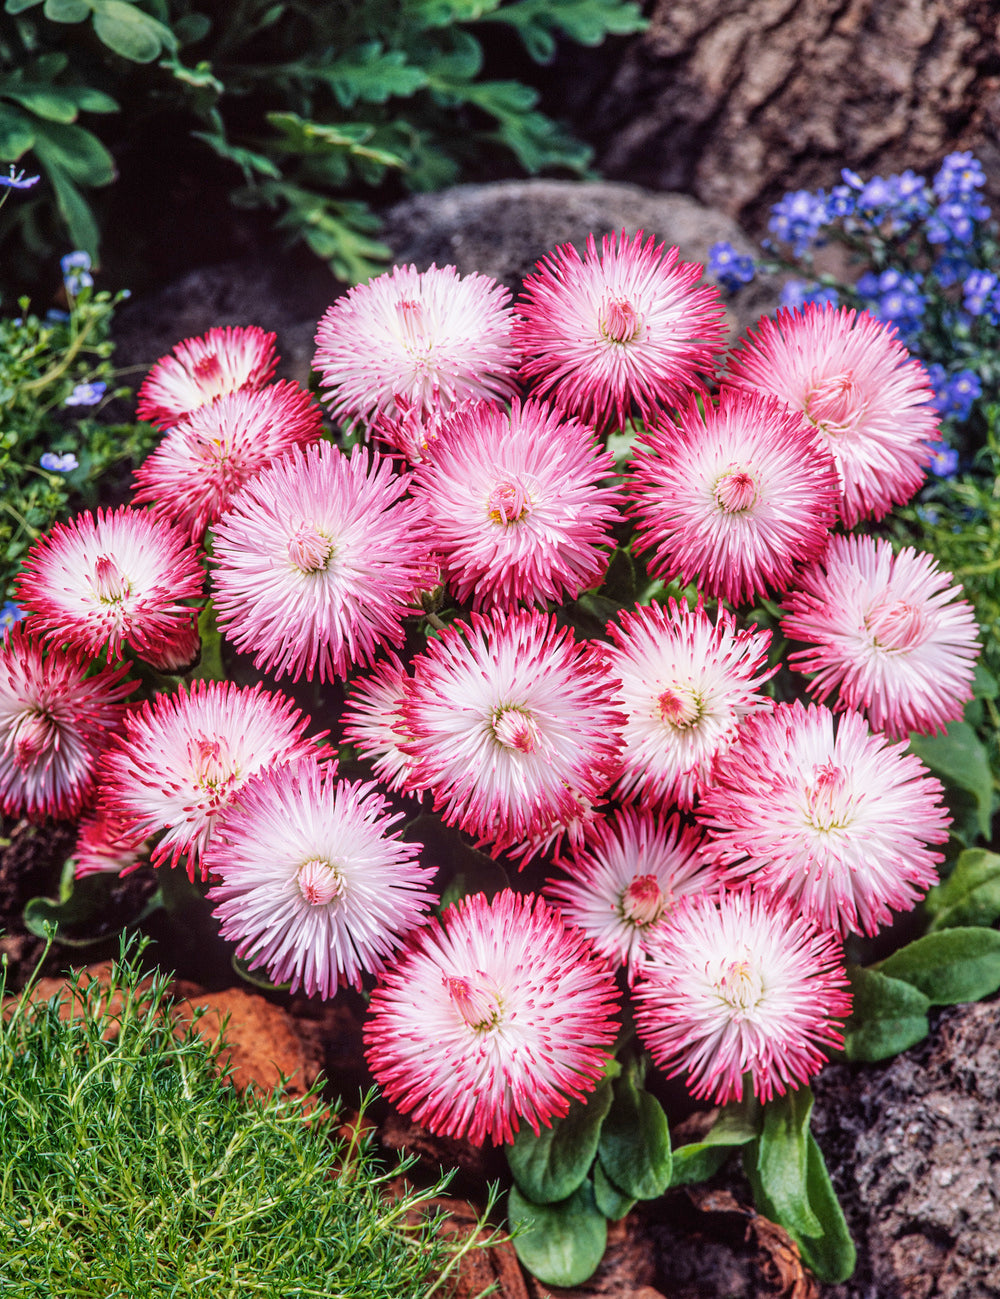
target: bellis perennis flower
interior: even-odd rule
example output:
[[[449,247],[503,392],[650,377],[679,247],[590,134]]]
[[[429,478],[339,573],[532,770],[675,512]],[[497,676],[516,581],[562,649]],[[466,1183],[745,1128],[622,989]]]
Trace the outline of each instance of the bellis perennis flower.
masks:
[[[617,993],[611,974],[578,932],[565,927],[558,914],[540,900],[504,890],[490,902],[481,894],[467,897],[410,939],[401,957],[384,976],[372,996],[365,1038],[368,1062],[378,1084],[395,1106],[440,1136],[465,1137],[474,1144],[511,1142],[522,1120],[536,1133],[569,1110],[569,1100],[592,1091],[600,1077],[617,1027],[612,1019]]]
[[[650,573],[697,584],[700,592],[738,603],[770,588],[781,589],[791,581],[796,565],[819,554],[835,519],[839,492],[833,458],[795,414],[774,399],[723,389],[716,404],[703,405],[692,398],[681,408],[678,425],[669,420],[643,432],[634,459],[630,487],[637,524],[637,549],[650,552]]]
[[[137,416],[162,429],[169,428],[218,396],[240,390],[261,388],[272,379],[277,363],[275,349],[276,335],[254,326],[210,329],[205,335],[178,342],[171,354],[156,361],[137,393]]]
[[[525,280],[515,338],[523,377],[536,383],[536,395],[550,398],[562,410],[600,428],[614,416],[622,423],[635,405],[647,419],[668,406],[713,367],[723,339],[723,310],[717,288],[699,283],[702,266],[678,261],[678,248],[666,248],[640,231],[632,238],[622,235],[603,238],[600,254],[590,234],[583,257],[571,243],[561,246],[539,261],[537,272]]]
[[[962,716],[964,703],[971,697],[974,669],[979,650],[977,621],[970,603],[956,598],[962,587],[951,584],[951,575],[940,570],[930,555],[905,547],[895,556],[889,541],[865,536],[833,537],[824,555],[800,575],[797,588],[783,599],[787,614],[781,625],[785,635],[810,646],[789,655],[788,665],[814,674],[808,688],[821,703],[837,688],[840,706],[865,711],[872,728],[902,739],[911,731],[935,733]]]
[[[937,879],[936,863],[944,856],[928,846],[946,841],[949,819],[941,804],[942,788],[915,756],[869,731],[860,714],[847,712],[837,722],[828,708],[795,702],[746,720],[737,741],[717,764],[713,786],[704,792],[697,815],[709,832],[705,854],[726,868],[730,881],[751,879],[755,888],[785,899],[824,928],[872,935],[898,911],[910,910]]]
[[[370,672],[355,678],[343,716],[343,734],[372,765],[377,778],[391,790],[419,793],[411,781],[412,758],[400,747],[401,736],[406,733],[401,709],[409,677],[400,659],[390,652],[387,658],[376,663]]]
[[[315,361],[333,416],[344,423],[360,420],[369,424],[377,414],[410,418],[449,408],[470,397],[504,397],[514,392],[509,344],[512,322],[508,291],[491,278],[475,274],[460,276],[453,265],[419,272],[412,266],[401,266],[345,293],[330,307],[318,324]]]
[[[894,332],[865,312],[808,305],[801,311],[779,310],[776,319],[762,318],[729,360],[725,382],[745,390],[773,394],[820,435],[835,458],[841,478],[840,517],[849,528],[865,517],[882,518],[894,504],[907,502],[923,483],[938,425],[932,403],[934,395],[923,366],[911,357]]]
[[[375,784],[337,780],[336,764],[301,760],[275,770],[261,771],[249,779],[219,825],[206,856],[206,871],[222,881],[209,891],[224,937],[237,942],[236,954],[249,960],[250,968],[265,966],[270,980],[326,997],[333,996],[339,984],[361,987],[361,973],[380,971],[404,934],[419,924],[437,898],[427,890],[435,869],[417,864],[420,845],[402,840],[395,829],[402,814],[392,814]]]
[[[825,1063],[827,1049],[842,1046],[841,1023],[851,1010],[842,947],[833,933],[821,931],[787,905],[743,890],[685,899],[653,939],[635,991],[637,1031],[658,1066],[671,1077],[684,1072],[691,1095],[723,1105],[743,1097],[744,1075],[749,1073],[754,1093],[762,1102],[808,1081]]]
[[[515,398],[509,413],[495,403],[475,403],[453,417],[434,442],[431,459],[415,468],[413,496],[421,508],[428,543],[440,559],[447,582],[459,600],[477,608],[575,598],[582,590],[599,583],[607,568],[611,527],[618,518],[619,489],[598,484],[614,472],[613,457],[600,449],[591,430],[574,419],[565,420],[547,406],[529,401],[522,406]]]

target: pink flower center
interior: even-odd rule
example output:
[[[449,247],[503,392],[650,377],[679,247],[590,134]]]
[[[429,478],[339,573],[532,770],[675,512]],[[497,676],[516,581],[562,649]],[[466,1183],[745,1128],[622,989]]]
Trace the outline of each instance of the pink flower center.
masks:
[[[298,528],[289,541],[286,551],[291,562],[304,573],[314,573],[325,569],[334,550],[333,542],[311,524],[305,523]]]
[[[228,783],[237,778],[235,767],[224,740],[217,737],[199,735],[188,742],[187,748],[188,758],[191,763],[197,784],[215,790],[225,787]]]
[[[509,524],[520,520],[529,512],[530,504],[528,495],[523,485],[517,479],[507,479],[496,485],[491,492],[487,504],[488,517],[494,522],[500,524]]]
[[[810,421],[828,435],[841,436],[855,431],[869,404],[850,370],[839,374],[815,379],[806,394],[804,407],[805,413]]]
[[[745,958],[741,960],[731,960],[725,963],[716,982],[716,988],[719,996],[729,1008],[733,1019],[738,1021],[746,1017],[757,1005],[763,997],[764,987],[759,971],[754,970],[749,959]]]
[[[494,715],[491,728],[497,740],[506,747],[525,753],[532,753],[538,745],[539,735],[537,725],[532,717],[517,707],[509,707],[498,710]]]
[[[58,748],[59,737],[58,728],[54,720],[43,713],[33,711],[25,713],[15,725],[4,749],[12,752],[14,763],[20,770],[25,771],[35,766],[41,756],[47,754],[52,758]]]
[[[813,828],[823,832],[844,828],[850,818],[850,791],[846,772],[831,761],[814,768],[812,784],[806,789],[808,819]]]
[[[621,905],[623,917],[638,927],[644,927],[655,922],[662,914],[668,902],[655,875],[647,874],[634,877],[622,895]]]
[[[704,712],[702,701],[694,690],[689,687],[676,686],[663,689],[657,699],[657,704],[661,720],[666,724],[678,729],[686,729],[696,724],[701,718]]]
[[[722,510],[728,513],[743,512],[751,508],[760,495],[754,477],[744,470],[733,470],[722,475],[715,485],[713,493],[716,502]]]
[[[100,555],[96,561],[91,582],[96,595],[101,603],[112,604],[127,598],[131,590],[131,583],[119,568],[113,557],[109,555]]]
[[[303,863],[296,875],[296,882],[303,899],[312,906],[326,906],[344,895],[346,886],[344,878],[338,870],[324,859],[316,858]]]
[[[931,620],[921,607],[902,601],[875,605],[864,619],[866,629],[872,636],[877,647],[891,651],[909,651],[924,643],[932,629]]]
[[[397,320],[399,325],[401,339],[405,347],[424,352],[430,344],[427,313],[424,304],[419,300],[400,300],[396,305]]]
[[[600,320],[600,328],[602,333],[609,341],[620,344],[632,342],[642,330],[642,320],[632,303],[624,298],[612,298],[604,304]]]
[[[460,1016],[468,1026],[478,1031],[484,1031],[495,1027],[501,1018],[503,1007],[499,994],[485,974],[479,972],[473,977],[446,976],[443,981]]]

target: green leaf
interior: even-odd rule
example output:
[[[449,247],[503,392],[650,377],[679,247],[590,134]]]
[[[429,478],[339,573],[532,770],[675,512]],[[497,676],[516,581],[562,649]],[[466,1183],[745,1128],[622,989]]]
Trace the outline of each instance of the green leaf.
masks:
[[[624,607],[634,605],[636,597],[636,577],[634,561],[628,550],[619,547],[612,552],[607,571],[600,589],[601,595]]]
[[[276,163],[268,157],[255,151],[239,146],[231,145],[219,132],[208,132],[192,131],[191,136],[207,143],[218,156],[233,163],[241,169],[246,180],[251,181],[256,173],[273,178],[280,178],[282,173]]]
[[[408,63],[406,52],[401,50],[385,50],[378,40],[357,47],[334,61],[318,66],[300,64],[295,75],[303,80],[323,82],[328,85],[342,107],[349,108],[360,102],[385,104],[391,97],[410,97],[427,84],[427,78],[423,69]]]
[[[990,995],[1000,987],[1000,932],[980,927],[946,928],[917,939],[894,953],[879,965],[879,972],[892,978],[903,980],[917,988],[935,1005],[947,1005],[975,1001]]]
[[[56,197],[58,209],[68,229],[72,247],[87,251],[95,262],[98,258],[99,242],[99,231],[92,209],[62,168],[59,160],[50,154],[48,140],[40,138],[36,142],[36,152],[44,167]]]
[[[1000,856],[981,848],[971,848],[961,853],[949,878],[929,891],[925,900],[926,907],[933,917],[930,932],[961,926],[991,926],[1000,916]]]
[[[808,1163],[807,1134],[813,1099],[811,1088],[801,1087],[766,1103],[763,1112],[763,1125],[759,1138],[745,1151],[744,1162],[758,1205],[767,1216],[798,1236],[820,1236],[823,1227],[810,1205],[807,1185]]]
[[[184,46],[195,43],[203,39],[210,32],[212,25],[211,19],[205,14],[195,12],[182,15],[173,22],[173,31],[180,45]]]
[[[610,1220],[617,1221],[624,1217],[637,1202],[635,1198],[627,1195],[619,1190],[608,1178],[599,1160],[594,1165],[593,1172],[595,1201],[599,1210]]]
[[[614,1099],[600,1133],[598,1152],[600,1163],[608,1177],[620,1190],[637,1199],[653,1199],[662,1195],[671,1182],[672,1156],[668,1120],[658,1100],[636,1084],[629,1071],[614,1082]]]
[[[499,11],[483,16],[483,21],[503,22],[515,27],[531,57],[541,63],[550,62],[556,52],[555,34],[561,33],[584,45],[597,46],[607,34],[628,34],[644,30],[649,25],[636,3],[624,3],[620,0],[520,0],[504,5]]]
[[[148,63],[157,58],[163,50],[176,51],[177,41],[170,29],[126,0],[90,0],[94,11],[93,27],[95,32],[104,45],[124,58],[137,63]]]
[[[57,941],[69,947],[84,947],[106,939],[117,930],[144,920],[163,903],[159,889],[146,901],[140,913],[114,926],[109,925],[108,918],[111,913],[111,893],[120,881],[116,875],[97,873],[78,880],[74,878],[74,858],[65,861],[61,876],[58,900],[39,896],[29,900],[24,909],[23,920],[26,930],[39,937],[45,937],[47,928],[54,930]]]
[[[890,977],[882,972],[857,966],[848,966],[853,1001],[851,1015],[845,1027],[845,1054],[850,1061],[873,1063],[893,1056],[922,1040],[929,1031],[927,1012],[931,1003],[920,990],[904,980]]]
[[[759,1114],[755,1123],[747,1113],[747,1106],[737,1104],[724,1109],[713,1126],[701,1141],[686,1144],[673,1149],[673,1163],[670,1186],[674,1187],[703,1181],[712,1176],[719,1169],[735,1148],[745,1145],[754,1140],[760,1133]]]
[[[971,794],[975,799],[978,827],[984,839],[990,839],[993,804],[993,784],[987,751],[970,724],[964,721],[956,721],[949,724],[944,734],[933,736],[911,735],[909,748],[946,784],[954,786]]]
[[[22,155],[34,146],[35,132],[30,122],[20,110],[0,102],[0,159],[7,162],[19,160]]]
[[[12,83],[12,79],[6,84],[0,84],[0,93],[7,99],[15,102],[44,119],[57,122],[73,122],[78,115],[78,106],[74,95],[54,86],[33,84],[29,82]]]
[[[543,1284],[566,1287],[580,1285],[590,1277],[600,1264],[607,1245],[607,1220],[597,1207],[592,1184],[587,1180],[567,1199],[552,1205],[535,1204],[522,1195],[516,1186],[512,1187],[508,1199],[508,1216],[516,1253],[522,1264]]]
[[[85,0],[45,0],[44,11],[45,17],[55,22],[68,23],[78,23],[88,18],[91,12],[91,5]]]
[[[113,158],[97,137],[79,125],[50,122],[39,120],[36,126],[35,150],[49,168],[56,166],[71,180],[80,184],[96,187],[111,183],[115,175]]]
[[[43,1],[41,0],[5,0],[4,8],[6,13],[13,14],[17,14],[35,6]]]
[[[831,1183],[822,1153],[813,1135],[809,1132],[807,1140],[807,1187],[810,1204],[823,1228],[819,1237],[801,1236],[790,1232],[798,1244],[804,1260],[820,1281],[829,1284],[836,1284],[847,1280],[853,1273],[856,1262],[856,1251],[841,1207]]]
[[[597,1152],[601,1128],[612,1102],[612,1082],[605,1080],[584,1101],[573,1100],[565,1117],[554,1120],[549,1128],[542,1127],[538,1136],[526,1125],[522,1125],[512,1144],[505,1147],[507,1158],[516,1184],[525,1197],[535,1204],[549,1204],[565,1200],[583,1183]]]

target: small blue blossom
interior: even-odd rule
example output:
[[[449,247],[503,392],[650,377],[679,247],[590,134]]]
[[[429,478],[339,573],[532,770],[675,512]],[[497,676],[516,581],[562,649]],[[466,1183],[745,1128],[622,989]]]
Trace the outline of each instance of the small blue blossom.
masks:
[[[929,377],[935,392],[935,398],[932,404],[943,417],[954,417],[960,421],[967,419],[975,402],[982,394],[982,385],[978,375],[973,370],[963,369],[950,376],[946,375],[943,366],[936,364],[927,367]]]
[[[932,473],[939,478],[953,478],[958,468],[959,458],[958,451],[943,442],[930,443],[932,456],[929,467]]]
[[[93,287],[93,278],[89,273],[92,265],[90,255],[82,250],[77,250],[63,256],[60,260],[60,264],[67,292],[73,296],[77,295],[82,288]]]
[[[970,151],[951,153],[944,158],[940,169],[933,179],[934,192],[939,199],[946,199],[956,196],[967,196],[985,184],[986,178],[981,165]]]
[[[7,600],[0,608],[0,637],[5,636],[8,631],[25,616],[23,611],[12,601]]]
[[[858,173],[848,168],[841,169],[841,177],[845,184],[852,189],[860,191],[864,186],[864,182]]]
[[[792,309],[800,309],[810,303],[818,305],[838,305],[839,299],[836,289],[795,279],[790,279],[783,284],[780,294],[780,306]]]
[[[67,473],[79,467],[77,457],[71,452],[61,454],[46,452],[40,458],[41,467],[52,472]]]
[[[926,309],[926,297],[921,291],[923,277],[918,273],[908,275],[896,268],[889,267],[878,275],[869,272],[859,277],[856,288],[870,314],[888,324],[894,324],[901,337],[911,336],[918,330],[920,321]]]
[[[31,188],[40,180],[40,175],[26,176],[23,170],[16,172],[12,163],[7,176],[0,174],[0,188],[21,190]]]
[[[993,293],[998,283],[997,275],[985,270],[975,270],[966,277],[962,284],[964,309],[972,316],[980,316],[988,311]]]
[[[927,524],[933,525],[939,522],[941,516],[940,512],[936,507],[930,506],[916,506],[917,517]]]
[[[708,269],[725,291],[734,292],[743,285],[752,281],[756,272],[754,260],[750,255],[740,255],[730,242],[722,241],[713,245],[709,251]]]
[[[73,390],[65,400],[64,405],[70,407],[96,405],[103,397],[107,389],[107,384],[101,380],[92,382],[76,384]]]
[[[780,201],[772,207],[768,229],[781,240],[792,245],[797,256],[815,241],[822,227],[828,223],[827,202],[822,190],[815,193],[805,190],[787,192]]]
[[[834,186],[826,200],[827,218],[828,223],[842,217],[851,215],[855,211],[856,201],[854,188],[847,184]]]
[[[926,225],[926,235],[929,242],[937,244],[948,243],[967,245],[973,240],[975,233],[975,222],[989,219],[990,208],[977,200],[975,194],[942,201],[930,215]]]
[[[977,268],[968,258],[966,249],[953,247],[946,248],[935,262],[931,271],[943,289],[949,287],[963,280]]]

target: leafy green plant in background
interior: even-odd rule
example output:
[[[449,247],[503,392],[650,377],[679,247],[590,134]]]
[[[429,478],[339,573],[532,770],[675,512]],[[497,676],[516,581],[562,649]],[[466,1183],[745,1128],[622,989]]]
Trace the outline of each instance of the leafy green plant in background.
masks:
[[[381,1170],[366,1138],[338,1139],[315,1091],[304,1097],[239,1095],[227,1081],[215,1045],[171,1021],[167,976],[158,972],[144,982],[135,948],[113,967],[106,985],[74,976],[56,997],[41,1003],[29,987],[6,1008],[0,1031],[0,1169],[0,1291],[14,1299],[50,1299],[54,1295],[218,1296],[248,1293],[278,1299],[292,1294],[364,1299],[413,1299],[441,1292],[472,1239],[457,1247],[442,1240],[422,1192],[391,1198],[387,1184],[401,1169]]]
[[[639,31],[645,24],[634,0],[405,0],[304,4],[248,0],[235,4],[192,0],[5,0],[0,20],[0,159],[39,167],[46,182],[32,202],[5,216],[0,240],[49,254],[67,239],[97,259],[102,231],[93,192],[113,183],[126,138],[158,118],[171,138],[226,172],[235,205],[270,208],[291,239],[301,239],[345,281],[361,280],[389,255],[377,238],[378,223],[363,196],[395,177],[406,190],[430,190],[466,177],[485,156],[498,156],[531,173],[555,167],[579,174],[586,169],[589,150],[537,109],[538,93],[519,81],[484,79],[484,40],[492,31],[519,38],[530,58],[543,63],[554,57],[557,37],[595,46],[608,34]]]

